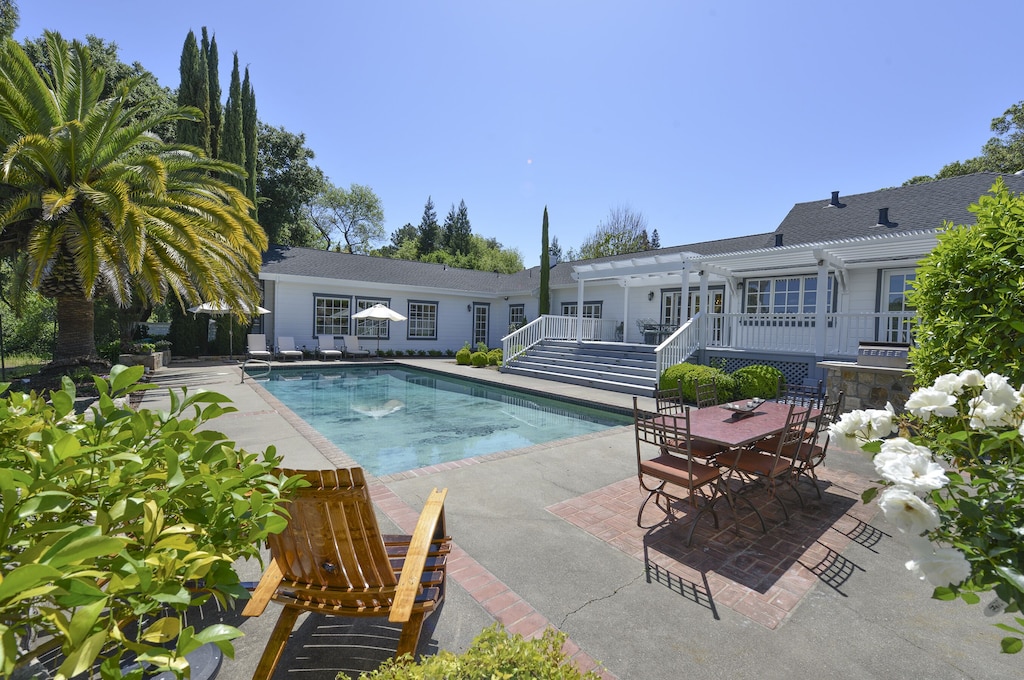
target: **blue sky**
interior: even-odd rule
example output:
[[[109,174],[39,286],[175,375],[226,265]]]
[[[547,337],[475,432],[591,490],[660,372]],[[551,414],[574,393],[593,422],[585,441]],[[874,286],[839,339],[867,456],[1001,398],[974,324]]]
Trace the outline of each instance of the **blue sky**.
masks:
[[[388,233],[408,222],[418,224],[429,195],[442,221],[450,206],[465,200],[474,232],[518,249],[528,267],[539,262],[542,211],[548,206],[551,230],[565,250],[579,245],[616,206],[642,213],[666,246],[773,230],[795,203],[895,187],[914,175],[936,173],[945,163],[976,156],[990,135],[989,122],[1024,97],[1016,61],[1024,3],[991,5],[943,0],[830,2],[561,0],[392,2],[180,0],[170,4],[119,0],[21,0],[18,40],[55,29],[70,39],[92,33],[118,44],[123,62],[139,61],[169,87],[177,87],[180,51],[187,32],[207,26],[217,37],[225,98],[233,51],[249,66],[261,121],[305,135],[317,163],[336,185],[367,184],[382,198]]]

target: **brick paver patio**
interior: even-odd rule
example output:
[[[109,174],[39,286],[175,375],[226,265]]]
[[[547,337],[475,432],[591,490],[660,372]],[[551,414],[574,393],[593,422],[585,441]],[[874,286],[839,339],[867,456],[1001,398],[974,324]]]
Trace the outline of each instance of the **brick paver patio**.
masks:
[[[782,491],[791,513],[787,522],[780,507],[761,490],[747,496],[761,511],[769,530],[763,534],[755,514],[741,503],[737,504],[740,534],[735,533],[731,513],[724,501],[718,503],[719,530],[708,513],[700,518],[690,547],[685,546],[693,512],[685,503],[676,504],[676,520],[666,523],[664,513],[651,502],[644,508],[643,529],[636,525],[636,515],[644,496],[635,476],[546,508],[550,512],[646,564],[649,582],[656,582],[703,607],[718,619],[718,607],[726,607],[772,630],[782,624],[816,582],[823,582],[838,591],[857,567],[842,557],[842,551],[853,540],[870,548],[886,534],[870,524],[878,509],[876,504],[863,505],[859,494],[871,484],[860,476],[819,468],[822,499],[806,484],[800,486],[806,505],[802,509],[790,490]]]

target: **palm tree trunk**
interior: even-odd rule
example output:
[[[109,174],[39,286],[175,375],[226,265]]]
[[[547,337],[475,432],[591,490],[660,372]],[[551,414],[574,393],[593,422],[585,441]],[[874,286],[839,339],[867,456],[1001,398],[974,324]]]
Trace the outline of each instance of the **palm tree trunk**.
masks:
[[[99,358],[95,343],[94,328],[94,301],[83,296],[67,295],[56,297],[57,334],[53,359],[53,363],[69,363],[81,359],[92,359]]]

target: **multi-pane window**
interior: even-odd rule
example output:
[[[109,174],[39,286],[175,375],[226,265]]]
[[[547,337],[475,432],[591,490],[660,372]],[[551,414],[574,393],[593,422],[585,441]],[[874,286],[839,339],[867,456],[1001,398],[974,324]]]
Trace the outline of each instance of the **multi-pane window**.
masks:
[[[408,302],[407,327],[408,338],[425,339],[437,339],[437,310],[438,306],[436,302],[425,302],[412,301]]]
[[[354,319],[356,326],[356,335],[360,337],[378,338],[389,339],[389,323],[387,320],[367,319]],[[370,308],[377,304],[382,304],[389,307],[389,300],[385,299],[363,298],[357,298],[355,311],[358,312]]]
[[[885,340],[891,342],[911,342],[911,317],[910,313],[914,311],[912,306],[907,301],[906,293],[912,289],[916,275],[914,270],[896,270],[886,272],[884,311],[894,314],[886,319],[886,329]]]
[[[525,304],[514,304],[509,306],[509,326],[510,330],[514,328],[519,328],[525,320]]]
[[[806,276],[771,279],[748,279],[745,283],[744,310],[746,314],[811,314],[816,312],[817,296],[817,276]],[[826,311],[833,311],[833,277],[829,275],[826,303]]]
[[[602,310],[602,302],[584,302],[582,313],[583,318],[593,318],[597,319],[601,318]],[[577,316],[578,307],[576,303],[562,303],[561,307],[563,316]]]
[[[347,297],[337,297],[315,296],[315,324],[314,335],[343,335],[349,333],[351,306],[351,300]]]

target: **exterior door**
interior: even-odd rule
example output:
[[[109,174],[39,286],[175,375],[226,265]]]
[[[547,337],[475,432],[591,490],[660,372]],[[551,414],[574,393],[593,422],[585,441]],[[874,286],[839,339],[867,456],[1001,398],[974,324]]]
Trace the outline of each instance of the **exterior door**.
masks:
[[[710,288],[708,292],[710,297],[711,307],[710,314],[720,315],[711,318],[710,333],[708,337],[708,344],[714,346],[721,346],[723,339],[723,319],[721,315],[724,310],[724,288]],[[701,296],[699,290],[689,290],[688,317],[689,318],[701,311]]]
[[[894,314],[885,319],[885,328],[882,340],[886,342],[905,343],[911,343],[910,319],[906,315],[913,312],[913,308],[907,303],[906,294],[911,288],[916,276],[915,269],[895,270],[885,272],[884,281],[885,288],[883,294],[885,298],[881,312],[889,312]]]
[[[681,317],[682,311],[682,292],[679,290],[667,290],[662,292],[662,308],[661,321],[662,325],[671,327],[673,330],[679,327],[683,321]]]
[[[473,324],[473,342],[474,348],[479,343],[488,344],[489,309],[489,305],[482,303],[474,303],[472,312]]]

